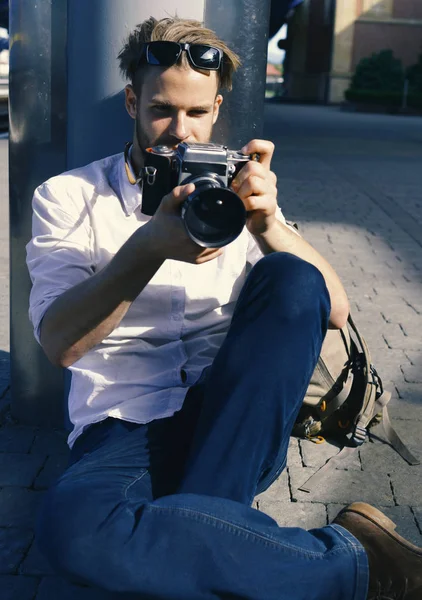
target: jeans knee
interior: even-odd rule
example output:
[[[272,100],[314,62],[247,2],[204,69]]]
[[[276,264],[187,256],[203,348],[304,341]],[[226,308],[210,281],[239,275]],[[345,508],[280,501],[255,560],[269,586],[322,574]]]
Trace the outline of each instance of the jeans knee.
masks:
[[[298,297],[324,293],[326,290],[325,280],[320,270],[310,263],[292,254],[285,252],[275,252],[264,257],[256,264],[252,272],[259,276],[264,276],[268,278],[273,282],[275,289],[284,294],[288,287],[292,294],[294,290]]]
[[[324,277],[318,268],[306,261],[292,254],[284,252],[278,252],[267,255],[256,264],[250,273],[249,292],[253,298],[254,293],[260,296],[266,305],[270,303],[278,313],[282,312],[285,318],[299,319],[305,314],[316,312],[322,315],[323,319],[328,318],[330,311],[330,300]]]

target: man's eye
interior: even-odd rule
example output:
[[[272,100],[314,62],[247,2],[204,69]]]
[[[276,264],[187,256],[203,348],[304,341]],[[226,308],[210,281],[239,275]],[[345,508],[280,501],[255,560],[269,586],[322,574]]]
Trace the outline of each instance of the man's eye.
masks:
[[[164,105],[154,105],[153,107],[152,105],[152,110],[156,113],[163,114],[169,111],[169,107],[168,107]]]
[[[189,114],[192,116],[202,116],[207,114],[209,112],[205,110],[193,110],[192,112],[191,110]]]

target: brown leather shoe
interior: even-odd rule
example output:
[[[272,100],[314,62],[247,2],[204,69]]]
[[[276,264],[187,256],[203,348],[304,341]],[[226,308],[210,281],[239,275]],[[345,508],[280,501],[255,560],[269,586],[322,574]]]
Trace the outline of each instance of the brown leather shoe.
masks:
[[[396,525],[380,511],[365,503],[357,502],[348,506],[339,513],[334,522],[348,530],[362,545],[367,553],[369,564],[369,581],[368,600],[422,600],[422,549],[415,546],[403,538],[395,532]]]

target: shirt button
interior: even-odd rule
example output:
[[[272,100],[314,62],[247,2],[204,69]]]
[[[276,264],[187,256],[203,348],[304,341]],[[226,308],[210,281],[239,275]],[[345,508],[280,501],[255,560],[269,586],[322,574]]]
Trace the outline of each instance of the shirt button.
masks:
[[[183,369],[181,369],[180,374],[182,382],[185,383],[187,379],[187,374],[185,370]]]

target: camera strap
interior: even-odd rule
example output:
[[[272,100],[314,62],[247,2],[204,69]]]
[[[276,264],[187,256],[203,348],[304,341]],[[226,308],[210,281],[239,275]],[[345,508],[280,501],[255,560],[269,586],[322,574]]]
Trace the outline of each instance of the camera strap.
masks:
[[[155,181],[155,177],[158,170],[155,167],[151,166],[142,167],[137,178],[134,176],[133,169],[130,162],[130,158],[132,143],[128,142],[125,147],[124,156],[126,173],[130,184],[133,185],[139,184],[142,190],[145,178],[148,184],[149,185],[153,185]]]
[[[130,162],[130,158],[132,143],[128,142],[125,147],[124,153],[125,167],[126,173],[130,184],[133,185],[139,184],[140,186],[143,182],[144,176],[143,169],[142,168],[137,178],[135,176]]]

